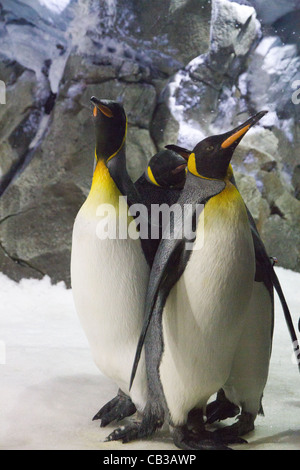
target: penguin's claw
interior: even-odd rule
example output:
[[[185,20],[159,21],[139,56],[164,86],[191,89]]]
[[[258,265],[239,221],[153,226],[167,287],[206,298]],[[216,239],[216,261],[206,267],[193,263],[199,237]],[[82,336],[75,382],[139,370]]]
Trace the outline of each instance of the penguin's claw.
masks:
[[[93,418],[93,421],[101,419],[100,427],[104,427],[113,421],[120,421],[125,418],[135,413],[136,409],[135,405],[132,402],[130,398],[125,395],[121,395],[119,394],[100,409]]]
[[[216,400],[211,403],[207,405],[206,410],[207,424],[211,424],[217,421],[220,421],[237,416],[240,411],[239,407],[231,402],[227,399],[223,390],[219,390]]]
[[[123,443],[127,443],[133,440],[140,439],[147,437],[150,434],[144,430],[140,423],[131,423],[131,424],[124,426],[122,426],[114,430],[105,440],[105,442],[115,441],[118,440],[122,440]]]
[[[157,429],[162,427],[163,423],[163,415],[159,415],[157,408],[155,411],[151,408],[151,404],[149,404],[144,413],[142,420],[138,422],[133,422],[125,426],[122,426],[114,430],[106,439],[106,441],[122,440],[123,443],[127,443],[134,440],[139,439],[143,439],[149,437],[154,434]]]

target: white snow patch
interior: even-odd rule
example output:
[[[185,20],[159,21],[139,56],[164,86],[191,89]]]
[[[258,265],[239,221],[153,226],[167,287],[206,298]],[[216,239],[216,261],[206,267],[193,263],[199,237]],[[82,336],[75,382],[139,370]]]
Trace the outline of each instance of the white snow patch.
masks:
[[[53,12],[58,14],[62,12],[68,5],[70,2],[70,0],[39,0],[39,2],[42,6],[46,6],[47,8]]]
[[[0,448],[20,450],[31,449],[93,449],[97,450],[176,449],[168,432],[162,431],[149,440],[128,444],[104,442],[105,437],[116,427],[99,428],[99,423],[91,420],[97,410],[116,394],[116,386],[99,372],[93,362],[87,341],[80,326],[73,304],[72,293],[62,282],[53,286],[47,276],[42,280],[26,280],[16,283],[0,273],[1,314],[0,319],[0,341],[6,345],[6,365],[0,365],[1,376],[1,389],[0,393],[1,411]],[[263,401],[265,416],[257,418],[255,431],[247,437],[249,444],[237,447],[242,450],[273,450],[300,449],[299,398],[299,375],[294,358],[290,339],[277,296],[275,296],[276,320],[270,374]],[[300,313],[300,274],[280,268],[276,269],[296,326]]]

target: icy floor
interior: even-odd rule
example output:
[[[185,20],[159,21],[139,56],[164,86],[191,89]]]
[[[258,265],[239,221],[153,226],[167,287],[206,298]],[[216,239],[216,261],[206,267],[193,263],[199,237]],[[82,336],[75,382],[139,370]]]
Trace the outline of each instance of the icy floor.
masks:
[[[106,436],[113,428],[100,429],[98,423],[91,420],[96,411],[116,393],[116,387],[98,372],[94,365],[84,336],[75,313],[70,290],[66,290],[63,284],[52,286],[47,278],[41,281],[25,280],[17,284],[0,274],[1,313],[0,318],[0,342],[6,346],[6,364],[0,364],[1,381],[0,402],[0,449],[120,449],[124,450],[135,449],[176,449],[166,431],[157,434],[154,439],[127,444],[103,442]],[[297,367],[293,364],[290,340],[280,307],[276,298],[276,321],[273,352],[269,379],[264,398],[265,417],[258,417],[256,424],[256,430],[247,437],[249,444],[237,447],[242,450],[275,450],[300,449],[300,378]],[[296,325],[300,314],[300,274],[278,268],[278,273]]]

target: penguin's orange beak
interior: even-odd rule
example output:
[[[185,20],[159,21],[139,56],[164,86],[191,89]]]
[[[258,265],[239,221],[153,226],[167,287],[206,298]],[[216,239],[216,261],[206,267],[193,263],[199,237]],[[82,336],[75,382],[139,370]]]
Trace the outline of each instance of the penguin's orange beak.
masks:
[[[248,131],[251,127],[252,127],[268,113],[268,111],[263,111],[256,114],[256,115],[252,117],[244,123],[236,128],[232,131],[230,133],[221,145],[222,148],[224,149],[228,148],[235,143],[241,139]]]
[[[95,106],[94,107],[93,112],[93,116],[96,117],[99,109],[103,115],[104,115],[109,118],[112,118],[114,115],[110,108],[102,103],[100,100],[93,96],[91,99],[91,100]]]

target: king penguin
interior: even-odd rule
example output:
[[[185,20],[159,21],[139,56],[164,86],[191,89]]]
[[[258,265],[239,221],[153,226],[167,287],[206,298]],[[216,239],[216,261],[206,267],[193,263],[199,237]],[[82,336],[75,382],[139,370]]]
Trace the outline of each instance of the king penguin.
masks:
[[[251,229],[255,253],[256,269],[253,291],[248,309],[247,322],[243,332],[229,378],[223,389],[218,392],[216,400],[210,403],[206,409],[206,422],[209,424],[236,416],[240,413],[240,409],[247,408],[248,412],[244,411],[238,417],[238,422],[229,427],[223,428],[216,432],[220,434],[228,434],[243,435],[254,429],[255,411],[258,407],[258,402],[262,403],[263,392],[267,382],[272,345],[274,325],[274,287],[280,300],[298,364],[299,364],[299,350],[297,337],[290,312],[278,278],[275,272],[273,258],[268,256],[266,249],[257,229],[255,222],[250,211],[246,207]],[[185,158],[193,152],[174,144],[165,146],[167,149],[177,152]],[[230,181],[237,187],[233,172],[232,166],[229,165],[227,175]],[[197,417],[198,413],[194,411],[191,415],[191,422]],[[263,415],[263,408],[261,403],[259,413]]]
[[[151,271],[146,301],[144,324],[137,349],[131,380],[133,385],[144,341],[145,345],[148,382],[148,399],[141,423],[117,429],[109,436],[110,440],[121,439],[125,442],[150,435],[167,420],[172,427],[174,441],[177,446],[184,449],[227,449],[226,442],[237,442],[236,437],[222,443],[212,435],[208,437],[203,423],[199,422],[196,437],[187,426],[190,411],[197,409],[205,409],[209,397],[223,387],[229,378],[244,327],[247,321],[247,312],[251,299],[255,274],[255,255],[251,230],[245,205],[235,186],[230,182],[229,165],[235,149],[248,130],[267,113],[261,112],[233,130],[223,135],[209,137],[197,145],[189,157],[186,183],[178,202],[184,211],[185,205],[193,205],[189,217],[192,228],[191,237],[183,230],[185,236],[181,238],[177,236],[179,226],[188,220],[176,215],[171,222],[171,237],[161,240]]]
[[[147,398],[146,373],[143,359],[139,368],[135,384],[129,392],[130,375],[138,338],[142,327],[144,304],[149,275],[149,266],[138,237],[119,237],[120,224],[127,229],[134,221],[128,213],[128,206],[137,202],[138,198],[135,188],[126,170],[125,146],[127,119],[123,107],[115,101],[102,100],[92,97],[96,140],[95,153],[95,166],[90,193],[76,216],[73,229],[71,263],[71,278],[74,301],[79,318],[88,340],[96,364],[102,373],[114,381],[120,389],[117,397],[102,408],[95,418],[103,418],[102,426],[115,419],[120,419],[144,408]],[[114,228],[113,236],[106,236],[104,228],[107,224]]]

